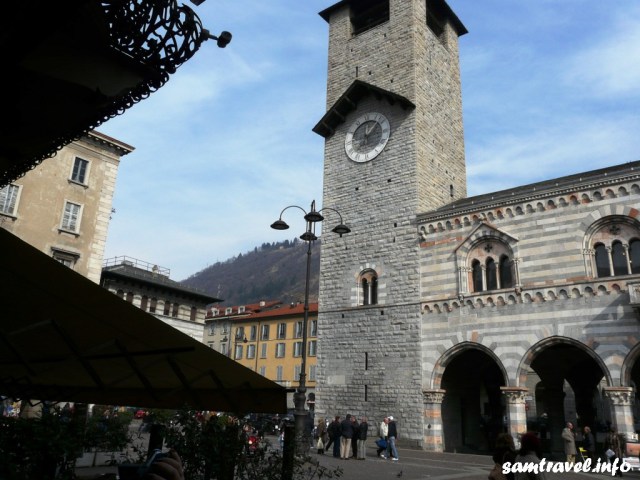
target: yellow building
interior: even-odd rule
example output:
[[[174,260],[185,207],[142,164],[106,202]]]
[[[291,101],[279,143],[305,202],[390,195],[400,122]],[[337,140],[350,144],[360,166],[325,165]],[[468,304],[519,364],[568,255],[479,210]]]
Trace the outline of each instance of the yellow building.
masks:
[[[282,305],[278,302],[261,302],[261,304],[233,307],[214,307],[209,310],[205,322],[204,343],[260,374],[286,387],[293,389],[298,387],[302,361],[304,309],[303,304]],[[318,304],[313,302],[309,307],[307,337],[306,364],[307,406],[312,409],[315,401]],[[293,407],[292,396],[289,395],[288,404]]]

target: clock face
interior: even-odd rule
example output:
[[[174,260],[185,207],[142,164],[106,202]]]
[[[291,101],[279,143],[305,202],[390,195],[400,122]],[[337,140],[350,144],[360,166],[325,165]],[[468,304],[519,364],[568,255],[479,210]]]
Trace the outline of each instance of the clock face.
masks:
[[[379,113],[373,112],[362,115],[354,121],[347,132],[345,140],[345,150],[349,158],[354,161],[361,163],[370,161],[380,154],[386,145],[390,135],[390,126],[389,122],[385,116]]]

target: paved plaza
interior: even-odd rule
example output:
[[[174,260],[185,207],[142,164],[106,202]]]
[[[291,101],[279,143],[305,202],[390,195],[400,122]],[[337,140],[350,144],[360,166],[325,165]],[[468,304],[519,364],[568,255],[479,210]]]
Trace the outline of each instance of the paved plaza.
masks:
[[[486,480],[492,465],[491,456],[453,453],[433,453],[399,447],[399,461],[395,462],[378,458],[372,440],[367,452],[367,460],[361,461],[352,459],[346,460],[335,458],[330,454],[321,455],[311,452],[310,457],[319,461],[321,465],[332,469],[339,466],[343,471],[343,475],[339,478],[346,480],[396,479],[411,480]],[[609,474],[573,473],[555,473],[546,474],[547,480],[559,479],[568,480],[583,480],[587,478],[612,478]],[[95,467],[77,469],[78,475],[84,479],[98,479],[101,475],[118,472],[116,467]],[[625,474],[623,478],[640,479],[640,472],[630,472]],[[269,439],[273,447],[277,445],[274,438]]]

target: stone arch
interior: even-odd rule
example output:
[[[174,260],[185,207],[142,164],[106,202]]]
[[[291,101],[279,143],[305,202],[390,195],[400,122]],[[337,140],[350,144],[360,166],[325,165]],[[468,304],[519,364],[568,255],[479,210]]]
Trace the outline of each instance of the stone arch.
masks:
[[[620,385],[625,386],[631,386],[633,379],[636,375],[640,381],[640,342],[636,342],[624,358],[620,374]],[[636,382],[636,389],[640,389],[640,384]]]
[[[497,355],[488,347],[480,343],[468,341],[464,341],[457,344],[445,351],[435,363],[432,373],[431,384],[430,389],[442,389],[442,377],[447,366],[455,358],[462,353],[469,350],[478,350],[490,357],[496,364],[499,368],[508,387],[509,378],[506,371],[506,370]]]
[[[602,360],[593,350],[583,343],[577,340],[568,337],[558,336],[550,336],[539,341],[530,347],[522,358],[517,370],[517,386],[523,387],[526,380],[526,376],[530,368],[532,363],[536,356],[549,347],[557,345],[564,345],[573,346],[583,351],[592,358],[605,374],[606,381],[608,386],[614,385],[608,368]],[[640,345],[637,346],[640,350]]]
[[[574,339],[562,336],[551,336],[540,340],[530,347],[522,358],[516,372],[518,386],[526,389],[533,397],[536,412],[545,418],[544,424],[543,451],[558,452],[563,450],[561,433],[567,421],[571,421],[579,427],[586,425],[596,425],[597,421],[607,417],[609,410],[602,397],[603,382],[612,386],[612,377],[610,369],[589,344],[597,345],[596,338],[592,338],[584,343]]]
[[[436,388],[444,392],[441,409],[442,418],[446,420],[443,424],[444,442],[444,450],[449,452],[464,449],[489,452],[493,449],[493,440],[503,429],[503,420],[505,412],[503,389],[508,383],[508,378],[502,363],[492,350],[477,342],[465,341],[454,346],[444,353],[436,363],[434,371]]]

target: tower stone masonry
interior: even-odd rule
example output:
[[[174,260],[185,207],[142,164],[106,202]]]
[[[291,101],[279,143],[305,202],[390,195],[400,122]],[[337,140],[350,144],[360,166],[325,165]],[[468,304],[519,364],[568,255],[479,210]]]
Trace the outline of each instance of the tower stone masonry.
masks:
[[[434,451],[491,451],[498,433],[509,432],[515,439],[527,429],[538,432],[549,455],[561,452],[560,433],[566,420],[602,432],[609,424],[633,441],[633,418],[637,403],[635,385],[640,382],[638,302],[640,279],[640,226],[637,207],[640,196],[640,161],[467,198],[458,39],[468,31],[444,0],[343,0],[319,13],[329,24],[327,111],[313,129],[325,138],[323,206],[337,209],[353,232],[341,237],[323,230],[319,301],[316,412],[323,416],[366,415],[375,426],[388,414],[396,418],[402,443]],[[611,393],[626,392],[624,403]]]

